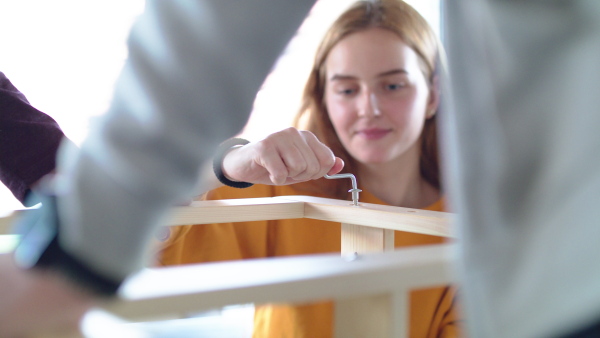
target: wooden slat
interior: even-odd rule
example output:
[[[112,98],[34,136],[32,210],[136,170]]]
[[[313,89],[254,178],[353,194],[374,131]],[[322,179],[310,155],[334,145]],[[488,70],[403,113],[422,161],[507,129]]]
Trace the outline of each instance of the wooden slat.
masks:
[[[363,337],[376,338],[390,338],[388,337],[401,338],[408,337],[409,293],[405,290],[400,290],[397,292],[393,292],[362,297],[346,299],[342,299],[335,302],[335,338],[359,338]]]
[[[205,224],[250,221],[271,220],[301,218],[304,216],[304,203],[300,201],[283,200],[274,198],[251,198],[247,199],[233,199],[193,202],[190,206],[174,208],[172,216],[165,225],[169,226],[193,224]]]
[[[170,226],[175,225],[264,220],[301,218],[303,217],[389,229],[451,237],[449,226],[451,214],[447,213],[362,203],[358,206],[352,206],[350,201],[346,201],[304,196],[286,196],[284,197],[209,201],[194,202],[191,206],[174,208],[172,216],[166,225]],[[0,234],[7,233],[14,216],[0,217]]]
[[[305,196],[284,196],[275,198],[285,200],[305,202],[304,211],[304,217],[308,218],[380,228],[426,234],[447,237],[454,237],[450,229],[450,225],[452,214],[449,213],[374,204],[360,202],[358,206],[354,206],[350,201],[346,201],[315,197]]]
[[[0,212],[0,235],[5,234],[9,234],[11,231],[12,223],[15,221],[16,217],[16,212]]]
[[[283,200],[275,198],[250,198],[248,199],[235,199],[208,201],[202,201],[194,202],[189,206],[173,208],[170,219],[164,224],[168,226],[195,224],[205,224],[250,221],[303,218],[304,214],[304,202],[298,201]],[[0,234],[6,234],[10,232],[10,228],[12,223],[16,217],[14,212],[6,211],[0,215]]]
[[[233,304],[254,303],[301,303],[325,299],[358,297],[414,288],[419,288],[447,284],[453,281],[451,265],[453,258],[451,245],[445,244],[403,249],[387,253],[362,255],[350,260],[338,254],[318,255],[262,259],[161,268],[143,271],[128,280],[121,291],[122,300],[104,306],[108,311],[118,316],[130,319],[162,318],[183,313],[209,310]]]

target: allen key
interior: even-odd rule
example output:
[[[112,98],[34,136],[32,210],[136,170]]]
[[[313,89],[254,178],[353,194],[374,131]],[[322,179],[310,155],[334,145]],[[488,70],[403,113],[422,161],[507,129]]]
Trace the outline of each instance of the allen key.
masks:
[[[352,182],[352,187],[353,188],[348,191],[352,193],[352,198],[353,204],[354,206],[358,206],[359,194],[362,190],[357,188],[357,183],[356,179],[354,175],[349,173],[344,174],[328,175],[323,176],[327,179],[328,179],[350,178]]]

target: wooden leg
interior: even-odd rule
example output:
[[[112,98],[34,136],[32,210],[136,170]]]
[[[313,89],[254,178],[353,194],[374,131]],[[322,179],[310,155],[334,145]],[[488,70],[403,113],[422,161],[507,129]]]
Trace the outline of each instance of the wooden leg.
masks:
[[[393,294],[374,295],[349,299],[337,300],[335,304],[335,337],[407,337],[408,311],[408,289],[406,291]],[[392,230],[342,223],[341,244],[341,250],[342,254],[377,252],[389,251],[394,250],[394,231]]]
[[[335,338],[357,338],[361,337],[386,338],[401,338],[408,337],[408,290],[403,290],[403,292],[340,300],[335,302]]]
[[[394,249],[394,231],[392,230],[370,227],[363,226],[352,224],[342,223],[341,242],[341,254],[376,252],[390,251]]]
[[[390,337],[398,337],[402,338],[409,337],[409,317],[410,319],[409,300],[410,290],[404,289],[405,290],[400,290],[392,295],[391,300],[391,311],[390,315],[391,321],[391,333]]]

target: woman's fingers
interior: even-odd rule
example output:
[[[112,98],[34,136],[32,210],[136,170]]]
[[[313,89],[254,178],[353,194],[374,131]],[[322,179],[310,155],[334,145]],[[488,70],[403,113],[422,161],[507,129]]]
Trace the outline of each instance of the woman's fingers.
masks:
[[[256,170],[265,169],[270,181],[266,184],[271,184],[280,185],[285,184],[287,179],[290,175],[288,167],[283,157],[281,156],[282,150],[280,150],[281,145],[274,141],[273,145],[260,147],[259,149],[263,150],[258,152],[258,157],[257,161],[259,165]]]
[[[335,157],[332,151],[317,139],[315,135],[307,131],[302,131],[295,128],[289,128],[270,135],[261,141],[253,143],[232,151],[225,158],[223,164],[223,171],[230,179],[254,183],[277,185],[290,184],[320,178],[328,173],[341,171],[343,164],[342,160]]]
[[[303,171],[298,174],[294,179],[304,180],[315,179],[323,177],[331,168],[335,163],[335,157],[331,149],[318,140],[312,133],[308,132],[302,133],[304,143],[302,144],[303,148],[302,149],[306,164]]]
[[[337,157],[336,156],[334,165],[327,173],[327,175],[334,175],[339,173],[343,168],[345,164],[343,160],[341,158]]]
[[[279,154],[286,167],[288,175],[288,179],[297,182],[320,178],[335,164],[335,158],[331,150],[317,139],[311,132],[305,131],[300,131],[294,128],[289,128],[276,135],[281,139],[276,142],[278,148]]]

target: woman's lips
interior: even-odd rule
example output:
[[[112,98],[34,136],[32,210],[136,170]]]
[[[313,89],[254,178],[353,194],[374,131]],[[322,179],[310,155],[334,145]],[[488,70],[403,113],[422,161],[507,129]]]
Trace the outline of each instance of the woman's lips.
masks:
[[[371,129],[365,129],[357,131],[357,134],[362,137],[368,140],[376,140],[380,139],[384,137],[389,133],[392,131],[389,129],[385,129],[373,128]]]

